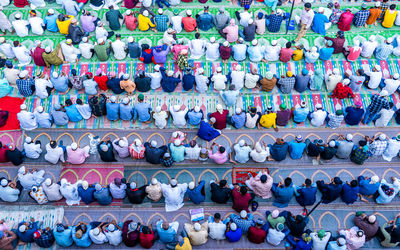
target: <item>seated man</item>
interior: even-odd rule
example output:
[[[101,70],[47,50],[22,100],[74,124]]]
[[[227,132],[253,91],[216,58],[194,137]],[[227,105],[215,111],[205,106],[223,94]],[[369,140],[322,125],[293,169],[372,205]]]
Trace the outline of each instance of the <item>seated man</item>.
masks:
[[[191,243],[193,246],[204,245],[208,240],[208,222],[201,224],[197,222],[192,225],[192,224],[185,223],[184,228],[189,238]]]
[[[80,247],[85,248],[89,247],[92,243],[92,242],[89,236],[89,233],[91,229],[91,225],[84,222],[79,222],[79,223],[72,227],[72,233],[71,231],[72,237],[72,238],[76,246]]]
[[[56,242],[59,246],[64,247],[70,247],[74,242],[72,238],[72,227],[63,225],[64,224],[58,223],[53,230],[53,234]]]
[[[292,179],[289,177],[287,177],[284,182],[284,184],[281,182],[272,184],[272,189],[271,189],[274,194],[275,198],[273,205],[281,208],[286,207],[287,207],[290,201],[293,196],[294,190],[292,182]]]
[[[179,226],[179,222],[175,221],[170,224],[166,221],[163,221],[162,219],[156,222],[156,230],[158,234],[159,238],[159,242],[164,244],[173,243],[175,242],[175,238],[177,234]]]
[[[209,234],[210,238],[211,238],[215,240],[224,240],[225,238],[225,234],[227,226],[226,225],[227,221],[225,220],[223,221],[222,222],[220,213],[215,213],[214,216],[209,216],[208,218],[208,222]]]
[[[254,177],[249,177],[251,178],[245,181],[245,182],[248,188],[252,190],[255,194],[255,195],[259,196],[263,199],[267,199],[272,197],[272,193],[271,190],[273,182],[273,178],[265,171],[261,171]]]
[[[260,244],[264,242],[267,236],[267,234],[265,230],[261,227],[264,225],[264,221],[260,218],[256,220],[256,222],[255,226],[251,226],[249,229],[248,233],[248,237],[249,241],[256,244]]]
[[[197,187],[196,187],[194,182],[190,182],[188,186],[188,190],[186,192],[187,197],[195,204],[199,204],[205,200],[205,181],[203,180],[198,183]]]
[[[249,213],[249,214],[244,210],[243,209],[240,213],[240,215],[235,214],[231,214],[230,219],[231,223],[235,223],[236,224],[238,228],[240,228],[243,234],[247,234],[247,233],[250,228],[251,227],[255,225],[255,223],[253,220],[253,214]]]
[[[31,217],[30,222],[23,221],[19,223],[17,227],[18,231],[16,233],[18,237],[19,241],[20,241],[26,244],[27,243],[33,243],[34,241],[34,234],[40,227],[42,223],[43,222],[35,221],[35,219]]]

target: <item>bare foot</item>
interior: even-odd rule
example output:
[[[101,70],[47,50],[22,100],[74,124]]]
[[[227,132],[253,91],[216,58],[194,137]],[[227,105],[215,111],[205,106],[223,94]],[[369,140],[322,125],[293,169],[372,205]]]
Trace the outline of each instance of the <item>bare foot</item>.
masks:
[[[370,202],[368,200],[361,196],[360,199],[362,201],[368,204]]]

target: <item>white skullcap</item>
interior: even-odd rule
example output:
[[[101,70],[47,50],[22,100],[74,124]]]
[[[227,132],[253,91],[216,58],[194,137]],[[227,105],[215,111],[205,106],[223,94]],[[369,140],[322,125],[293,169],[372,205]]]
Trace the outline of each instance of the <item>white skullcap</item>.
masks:
[[[277,41],[277,40],[272,40],[271,43],[271,45],[275,46],[275,44],[276,46],[278,42]]]
[[[235,67],[235,69],[236,71],[240,71],[242,68],[240,64],[237,64]]]
[[[248,24],[253,24],[254,20],[253,19],[249,19],[248,22]]]
[[[344,238],[340,237],[338,240],[338,242],[340,246],[344,246],[346,244],[346,240]]]
[[[240,213],[240,217],[242,218],[246,218],[247,216],[247,212],[244,210],[243,209]]]
[[[393,78],[397,80],[398,78],[399,80],[399,76],[400,77],[398,73],[395,73],[393,76]]]
[[[228,45],[229,47],[229,42],[228,41],[224,41],[223,44],[223,46],[227,47]]]
[[[195,185],[194,182],[190,182],[188,186],[189,188],[190,189],[194,189]]]
[[[200,112],[200,107],[199,106],[195,106],[194,109],[195,112]]]
[[[158,14],[163,14],[163,9],[159,8],[158,10]]]
[[[178,132],[176,131],[172,133],[172,137],[175,138],[179,137],[178,136]]]
[[[19,226],[18,230],[20,231],[18,232],[24,233],[25,232],[27,228],[26,225],[21,225],[22,226]]]
[[[222,68],[221,67],[217,67],[216,70],[216,72],[222,72]]]
[[[152,178],[151,180],[151,184],[154,185],[155,185],[159,182],[158,181],[156,178]]]
[[[84,43],[88,42],[88,38],[87,37],[83,37],[82,40]]]
[[[76,150],[78,147],[77,143],[74,142],[70,145],[73,150]]]
[[[236,114],[241,114],[242,110],[241,108],[236,108],[235,111]]]
[[[318,109],[322,109],[322,104],[319,103],[315,105],[315,108]]]
[[[27,76],[29,72],[27,70],[23,70],[17,75],[21,78],[23,78]]]
[[[32,142],[32,138],[30,137],[26,137],[25,142],[27,143],[31,143]]]
[[[388,96],[388,91],[386,90],[382,90],[379,95],[384,97]]]
[[[138,186],[137,185],[135,182],[131,182],[130,184],[130,188],[133,189],[134,189]]]
[[[104,42],[104,39],[103,38],[99,38],[98,40],[98,44],[100,44]]]
[[[169,71],[168,71],[167,75],[170,77],[172,77],[174,73],[175,72],[171,70]]]
[[[126,12],[127,16],[128,15],[132,14],[132,11],[128,9]]]
[[[124,80],[128,80],[130,75],[126,73],[127,74],[123,74],[123,78]]]
[[[157,65],[154,66],[154,70],[159,71],[160,67],[161,66],[157,64]]]
[[[255,46],[259,43],[258,42],[257,39],[253,39],[252,41],[252,45]]]
[[[162,110],[163,109],[159,106],[157,106],[155,110],[156,113],[160,113]]]
[[[354,42],[354,46],[358,47],[360,44],[360,40],[355,40]]]
[[[381,5],[382,4],[378,1],[376,2],[375,3],[375,7],[380,7]]]
[[[369,41],[373,42],[374,40],[375,42],[376,36],[374,35],[372,35],[369,37]],[[377,3],[379,3],[378,1]]]
[[[230,228],[232,231],[236,231],[237,230],[237,226],[236,223],[232,223],[230,224]]]
[[[52,9],[48,9],[48,13],[50,14],[54,14],[56,12]]]
[[[125,104],[128,104],[129,102],[129,98],[128,97],[124,97],[122,101],[124,105]]]
[[[318,51],[317,47],[313,46],[311,49],[311,53],[312,52],[314,53]]]
[[[98,183],[95,184],[95,189],[96,191],[100,191],[102,188],[102,186]]]
[[[319,7],[318,10],[319,14],[320,13],[324,12],[324,8],[323,7]]]
[[[98,227],[97,227],[93,229],[93,234],[95,235],[99,235],[100,231]]]
[[[376,216],[375,215],[372,215],[368,216],[368,222],[372,224],[375,223],[376,219]]]
[[[111,96],[110,99],[111,102],[115,103],[116,101],[116,97],[115,96]]]
[[[59,74],[57,72],[53,72],[52,74],[53,78],[58,78]]]
[[[171,179],[170,183],[172,186],[176,186],[178,183],[176,179]]]
[[[142,14],[144,15],[142,16],[148,17],[149,13],[147,10],[144,10]]]
[[[182,142],[180,139],[176,139],[174,142],[175,147],[176,146],[180,146],[182,143]]]
[[[386,39],[387,43],[392,43],[393,42],[393,38],[391,37],[390,37]]]
[[[374,67],[377,71],[381,71],[381,67],[379,65],[375,65]]]
[[[283,13],[282,9],[277,9],[277,14],[280,15]]]
[[[371,177],[371,179],[370,183],[373,184],[379,182],[379,177],[376,175],[375,175]]]
[[[195,232],[196,231],[200,231],[201,230],[201,226],[197,221],[194,225]]]
[[[216,39],[215,37],[211,37],[210,40],[211,43],[213,43],[217,40]]]
[[[245,145],[245,140],[241,139],[238,144],[240,145],[238,146],[242,146],[241,147]]]
[[[333,74],[338,75],[340,74],[340,72],[338,68],[334,68],[333,70]]]
[[[82,182],[82,187],[85,191],[89,186],[89,185],[87,181],[85,180],[83,181]]]
[[[333,140],[332,139],[329,143],[329,147],[335,147],[336,145],[335,141]]]
[[[380,134],[379,137],[380,140],[386,140],[386,138],[387,138],[385,134]]]
[[[100,147],[100,148],[103,152],[107,152],[109,148],[108,145],[104,144],[103,143]]]
[[[127,142],[124,140],[119,140],[118,143],[118,145],[122,148],[126,147],[127,146]]]
[[[346,136],[346,140],[351,141],[353,139],[353,135],[351,134],[347,134]]]
[[[239,43],[243,43],[244,41],[245,40],[241,37],[239,37],[238,40]]]
[[[216,107],[217,112],[218,111],[222,111],[223,110],[223,106],[221,104],[217,104]]]
[[[272,211],[271,216],[271,217],[275,219],[276,218],[279,216],[279,210],[276,209]]]
[[[8,182],[7,179],[2,179],[0,183],[2,187],[3,187],[7,186]]]
[[[51,47],[49,46],[48,45],[45,49],[46,54],[47,53],[50,53],[51,51]]]
[[[343,85],[348,85],[350,83],[350,79],[347,78],[342,81]]]
[[[157,145],[157,141],[153,140],[152,140],[150,144],[151,144],[152,147],[156,147]]]
[[[1,43],[5,42],[5,38],[4,37],[0,37],[0,43]]]
[[[68,183],[68,181],[64,178],[62,178],[60,182],[62,186]]]
[[[211,122],[215,123],[216,122],[216,118],[214,117],[212,117],[208,120]]]
[[[197,70],[199,74],[203,74],[204,73],[204,69],[202,68],[200,68]]]
[[[20,13],[16,13],[18,14],[15,14],[15,18],[17,19],[21,18],[21,14]]]
[[[37,46],[41,44],[41,41],[40,40],[36,40],[35,42],[35,46]]]
[[[143,143],[140,141],[141,140],[136,138],[134,141],[134,142],[136,146],[139,146]]]
[[[37,112],[42,113],[44,110],[43,106],[40,106],[36,107]]]
[[[52,182],[50,178],[47,178],[44,183],[48,186],[50,186]]]
[[[21,166],[18,170],[18,173],[23,174],[27,171],[26,170],[25,166]]]
[[[24,104],[21,104],[20,107],[21,110],[26,110],[27,108],[28,107]]]
[[[134,38],[131,36],[128,37],[128,42],[131,43],[134,41]]]
[[[174,111],[177,112],[181,109],[181,106],[179,105],[174,105],[173,108]]]
[[[108,230],[112,232],[115,231],[116,228],[114,224],[109,224],[107,227]]]
[[[190,16],[192,15],[192,11],[190,10],[186,10],[186,14]]]

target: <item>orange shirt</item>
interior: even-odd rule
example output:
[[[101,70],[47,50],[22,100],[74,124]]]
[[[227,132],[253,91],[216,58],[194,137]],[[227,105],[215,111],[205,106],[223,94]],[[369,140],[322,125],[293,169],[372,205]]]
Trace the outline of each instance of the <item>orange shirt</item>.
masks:
[[[135,83],[133,81],[129,80],[122,80],[124,81],[120,81],[120,85],[121,89],[123,89],[128,93],[130,94],[133,93],[136,87]]]
[[[194,31],[197,25],[196,21],[197,20],[191,17],[183,17],[182,19],[182,23],[186,32],[190,32]]]
[[[377,18],[381,15],[382,10],[378,8],[371,8],[369,9],[370,13],[370,14],[366,22],[366,24],[370,25],[376,22]]]

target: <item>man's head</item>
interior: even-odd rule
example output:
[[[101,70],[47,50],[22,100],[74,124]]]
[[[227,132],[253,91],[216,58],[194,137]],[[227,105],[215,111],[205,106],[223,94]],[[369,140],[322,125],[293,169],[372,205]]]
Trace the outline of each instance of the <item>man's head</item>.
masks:
[[[227,181],[224,179],[220,181],[219,184],[221,188],[225,187],[227,185]]]
[[[285,46],[285,47],[289,49],[290,48],[292,47],[292,43],[291,42],[287,42]]]
[[[311,179],[307,178],[305,181],[305,185],[308,187],[310,187],[312,183]]]
[[[240,193],[243,195],[247,194],[247,188],[245,186],[241,186],[240,189]]]
[[[162,226],[162,227],[164,230],[168,230],[169,228],[169,223],[167,221],[163,221]]]
[[[292,179],[289,177],[287,177],[284,181],[285,186],[288,187],[292,184]]]
[[[215,213],[214,216],[214,220],[215,222],[219,222],[221,218],[221,217],[220,213]]]
[[[304,9],[307,11],[311,10],[311,6],[312,7],[311,3],[305,3],[304,5]]]

